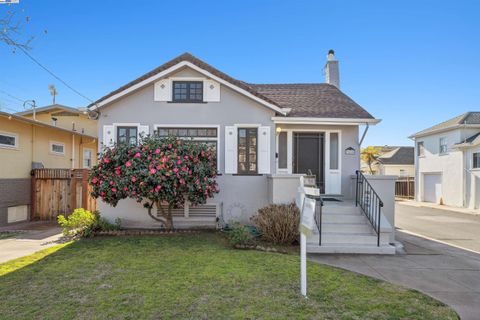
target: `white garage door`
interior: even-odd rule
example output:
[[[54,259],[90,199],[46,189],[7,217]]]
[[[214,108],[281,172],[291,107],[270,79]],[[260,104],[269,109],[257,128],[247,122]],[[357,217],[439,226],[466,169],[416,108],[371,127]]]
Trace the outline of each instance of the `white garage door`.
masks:
[[[442,178],[441,174],[424,174],[424,201],[428,202],[439,203],[442,196]]]

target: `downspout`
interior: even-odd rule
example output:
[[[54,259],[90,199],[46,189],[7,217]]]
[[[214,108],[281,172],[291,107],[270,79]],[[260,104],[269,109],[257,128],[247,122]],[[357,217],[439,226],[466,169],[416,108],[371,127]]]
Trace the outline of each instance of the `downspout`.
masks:
[[[366,123],[366,127],[359,142],[359,148],[361,147],[361,143],[362,144],[367,133],[369,128],[369,123]]]
[[[71,169],[75,169],[75,134],[72,134],[72,153],[71,158],[72,156],[71,163]]]

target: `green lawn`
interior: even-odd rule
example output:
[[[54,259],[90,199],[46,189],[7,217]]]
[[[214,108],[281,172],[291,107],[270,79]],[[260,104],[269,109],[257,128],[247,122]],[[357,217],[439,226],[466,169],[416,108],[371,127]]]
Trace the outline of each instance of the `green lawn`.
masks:
[[[20,233],[18,232],[0,232],[0,240],[9,238],[14,237]]]
[[[420,293],[335,268],[309,263],[309,300],[299,296],[299,256],[255,251],[232,250],[226,245],[222,236],[211,233],[190,235],[129,237],[101,237],[69,243],[47,249],[28,257],[22,258],[0,265],[0,319],[7,319],[361,319],[459,319],[453,311],[441,303]]]

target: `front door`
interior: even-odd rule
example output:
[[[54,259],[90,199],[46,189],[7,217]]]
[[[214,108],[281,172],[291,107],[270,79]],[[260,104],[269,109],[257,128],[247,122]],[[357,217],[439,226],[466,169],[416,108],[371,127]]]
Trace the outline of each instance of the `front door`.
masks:
[[[310,173],[316,176],[316,182],[322,194],[325,191],[324,186],[324,133],[319,133],[304,132],[300,133],[293,133],[293,173],[306,174]]]

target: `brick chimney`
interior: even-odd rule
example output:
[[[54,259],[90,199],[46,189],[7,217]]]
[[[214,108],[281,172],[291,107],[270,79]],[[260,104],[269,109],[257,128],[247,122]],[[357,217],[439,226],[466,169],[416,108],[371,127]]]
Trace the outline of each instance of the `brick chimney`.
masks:
[[[336,61],[334,54],[334,50],[330,49],[327,56],[327,61],[324,69],[325,77],[325,82],[329,84],[331,84],[337,87],[338,88],[340,88],[339,71],[339,63],[337,59]]]

